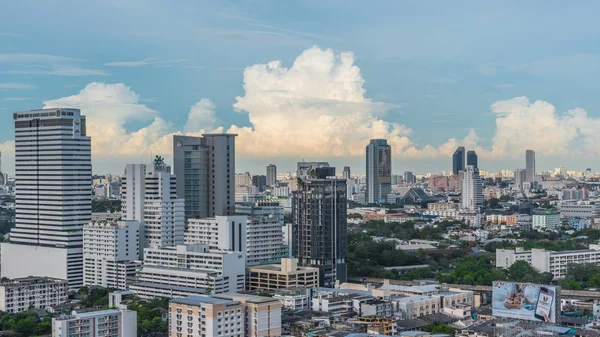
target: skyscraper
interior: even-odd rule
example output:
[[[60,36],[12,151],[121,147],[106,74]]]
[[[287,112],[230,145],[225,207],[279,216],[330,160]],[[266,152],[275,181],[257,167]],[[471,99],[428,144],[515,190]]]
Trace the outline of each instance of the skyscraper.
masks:
[[[343,169],[343,179],[347,179],[346,180],[350,179],[351,174],[351,170],[349,166],[345,166]]]
[[[267,166],[266,171],[266,185],[270,187],[275,186],[277,183],[277,169],[276,165],[272,164],[271,164]]]
[[[467,160],[467,166],[470,165],[474,167],[476,169],[478,169],[478,159],[477,155],[475,151],[468,151],[466,156]]]
[[[454,175],[458,175],[465,167],[465,148],[461,146],[455,150],[455,151],[453,155],[453,173]]]
[[[376,203],[383,199],[384,200],[391,191],[391,169],[392,164],[391,155],[391,146],[387,144],[387,140],[383,139],[372,139],[366,149],[366,170],[367,178],[366,191],[367,203]]]
[[[184,215],[184,200],[178,197],[176,190],[176,177],[170,174],[170,168],[164,165],[164,161],[156,159],[153,165],[137,164],[127,164],[122,180],[122,211],[124,220],[136,220],[140,222],[140,257],[143,256],[143,248],[155,247],[171,246],[184,243],[185,220]]]
[[[86,119],[78,109],[66,109],[57,108],[14,113],[15,130],[16,213],[15,220],[16,226],[11,230],[10,243],[2,243],[1,272],[3,277],[14,278],[32,276],[44,276],[67,279],[71,289],[81,287],[83,280],[83,228],[91,219],[91,140],[86,133]]]
[[[412,184],[416,182],[415,176],[414,176],[413,172],[409,171],[405,171],[403,177],[404,182],[409,183],[407,184]]]
[[[526,150],[526,182],[531,182],[532,184],[535,180],[536,167],[535,166],[535,151],[531,150]]]
[[[463,172],[462,186],[461,195],[461,208],[466,210],[475,211],[483,204],[483,195],[482,182],[481,178],[479,174],[479,170],[475,168],[471,165],[467,165]]]
[[[309,179],[302,181],[294,193],[292,209],[292,217],[293,221],[292,228],[292,255],[300,260],[298,265],[316,267],[320,269],[319,278],[319,286],[330,287],[335,286],[337,280],[341,283],[346,282],[347,274],[346,258],[347,246],[347,235],[346,182],[342,179]]]
[[[203,137],[196,137],[175,135],[173,139],[173,150],[174,172],[177,177],[177,195],[185,199],[185,218],[193,218],[212,217],[216,215],[229,215],[235,212],[235,134],[204,134]]]

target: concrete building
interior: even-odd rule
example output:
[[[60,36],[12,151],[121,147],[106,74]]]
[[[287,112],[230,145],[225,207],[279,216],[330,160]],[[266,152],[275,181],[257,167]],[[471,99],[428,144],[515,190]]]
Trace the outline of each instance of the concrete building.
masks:
[[[52,319],[52,337],[128,337],[137,336],[137,312],[132,310],[122,309],[110,309],[105,310],[80,313],[74,312],[70,315],[64,315]]]
[[[535,182],[536,169],[535,160],[535,151],[531,150],[526,150],[526,177],[525,181],[531,183]]]
[[[393,314],[393,307],[391,302],[376,299],[372,299],[365,302],[360,303],[359,316],[363,316],[367,317],[371,316],[384,317],[391,317]]]
[[[247,268],[248,286],[248,290],[264,290],[269,291],[281,289],[285,289],[298,287],[308,289],[319,287],[319,269],[314,267],[300,267],[297,265],[298,259],[282,258],[280,264],[275,264],[256,266]]]
[[[144,250],[143,268],[137,274],[137,282],[131,285],[129,289],[142,298],[151,298],[160,296],[172,298],[179,296],[244,291],[245,287],[245,257],[244,253],[216,249],[212,249],[206,244],[193,244],[159,248],[148,248]]]
[[[366,148],[366,172],[367,178],[366,189],[367,203],[377,203],[385,199],[388,194],[391,193],[391,174],[392,168],[391,147],[385,139],[372,139]]]
[[[463,210],[476,211],[483,205],[483,196],[482,181],[478,170],[474,166],[468,165],[463,171],[463,175],[461,195],[461,207]]]
[[[534,213],[532,216],[532,226],[534,229],[547,230],[559,230],[561,225],[560,214],[556,212],[550,211],[544,211],[546,212]]]
[[[235,188],[235,134],[205,134],[201,137],[173,135],[173,150],[174,172],[177,177],[177,195],[185,200],[185,218],[200,218],[234,214]]]
[[[461,171],[465,169],[465,148],[461,146],[455,150],[455,151],[452,158],[452,171],[454,175],[458,175]]]
[[[347,180],[351,178],[351,168],[348,166],[344,166],[343,171],[343,179],[345,179]]]
[[[565,277],[567,269],[567,265],[573,263],[585,263],[600,264],[600,245],[593,244],[586,250],[564,251],[554,252],[556,251],[548,251],[541,249],[534,249],[527,251],[520,249],[515,250],[499,249],[496,252],[496,267],[508,268],[516,261],[521,260],[525,261],[541,272],[549,272],[553,274],[555,279],[561,279]]]
[[[335,168],[330,167],[329,163],[325,162],[303,162],[297,162],[297,178],[303,180],[307,180],[313,178],[320,173],[321,177],[325,178],[328,176],[335,176]],[[333,171],[330,170],[333,169]]]
[[[44,309],[51,306],[61,305],[67,302],[68,298],[68,282],[63,279],[57,279],[45,277],[28,277],[14,279],[0,283],[0,311],[7,313],[17,313],[26,311],[32,308],[39,309]]]
[[[514,180],[515,184],[514,184],[517,190],[523,190],[523,185],[526,181],[527,177],[527,173],[525,169],[516,169],[514,175]]]
[[[212,249],[218,249],[246,253],[247,245],[247,226],[248,216],[232,216],[216,216],[212,218],[188,219],[187,228],[185,234],[185,244],[206,244]]]
[[[403,175],[403,179],[405,183],[409,184],[413,184],[416,183],[416,178],[413,173],[414,172],[409,171],[405,171]]]
[[[282,336],[282,305],[278,300],[270,297],[233,293],[215,295],[214,297],[240,302],[245,307],[245,332],[244,336],[251,337],[275,337]]]
[[[250,173],[248,172],[244,172],[246,173],[236,173],[235,176],[235,185],[238,186],[251,186],[252,184],[252,177]]]
[[[136,270],[140,267],[139,256],[139,232],[140,224],[136,219],[128,221],[93,221],[84,227],[83,243],[84,265],[84,286],[98,286],[115,289],[126,290],[135,276]]]
[[[205,336],[238,337],[245,336],[245,309],[243,304],[239,302],[225,299],[203,296],[189,296],[189,297],[173,299],[169,303],[169,312],[168,314],[169,328],[168,337],[196,336]]]
[[[276,165],[272,164],[271,164],[267,166],[266,171],[266,185],[271,187],[276,185],[277,183],[277,169]]]
[[[466,162],[467,166],[471,165],[472,166],[476,169],[478,169],[478,159],[477,155],[475,151],[468,151],[466,155]]]
[[[183,244],[185,227],[184,212],[184,200],[178,197],[176,191],[176,177],[170,173],[170,168],[166,166],[163,159],[157,156],[153,165],[137,164],[127,164],[122,179],[122,211],[124,220],[137,220],[140,224],[140,258],[144,248],[169,246]]]
[[[45,276],[68,280],[70,288],[77,289],[83,285],[83,226],[91,220],[91,139],[87,136],[86,119],[78,109],[67,109],[55,108],[13,113],[15,132],[15,176],[16,194],[15,227],[10,230],[10,242],[2,242],[1,275],[8,278],[18,278],[32,276]]]
[[[346,281],[347,275],[346,257],[347,251],[347,225],[346,184],[344,179],[315,179],[303,181],[299,186],[298,191],[294,191],[292,217],[293,223],[292,256],[299,260],[299,266],[319,267],[319,285],[332,288],[337,282],[342,283]]]
[[[282,229],[284,217],[284,213],[283,208],[277,202],[263,201],[256,202],[236,203],[236,213],[242,215],[247,216],[246,255],[246,262],[247,266],[278,263],[282,257],[288,257],[288,254],[282,254]]]
[[[577,217],[584,218],[600,218],[600,203],[590,202],[564,202],[559,205],[560,213],[560,217],[563,218]]]

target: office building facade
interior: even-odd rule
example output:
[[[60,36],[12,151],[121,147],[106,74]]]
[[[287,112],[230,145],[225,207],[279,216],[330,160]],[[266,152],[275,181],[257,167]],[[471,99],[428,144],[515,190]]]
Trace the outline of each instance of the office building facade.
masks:
[[[523,190],[523,185],[526,181],[526,170],[524,169],[516,169],[514,175],[514,184],[516,189],[519,190]]]
[[[536,168],[535,159],[535,151],[531,150],[526,150],[526,180],[524,181],[532,183],[535,181]]]
[[[344,166],[343,171],[343,179],[345,179],[347,180],[351,178],[351,168],[348,166]]]
[[[270,187],[276,186],[277,182],[277,169],[276,165],[272,164],[271,164],[267,166],[266,171],[266,185]]]
[[[452,171],[454,175],[458,175],[465,167],[465,148],[461,146],[455,150],[455,151],[452,158]]]
[[[377,203],[386,198],[389,193],[391,193],[391,173],[392,167],[391,146],[387,144],[387,140],[383,139],[372,139],[366,149],[366,172],[367,178],[366,189],[367,203]]]
[[[475,151],[468,151],[466,155],[466,160],[467,166],[471,165],[472,166],[477,169],[478,169],[478,157]]]
[[[298,187],[293,196],[292,217],[293,221],[292,255],[299,260],[298,266],[319,267],[320,285],[326,287],[334,287],[337,282],[342,283],[346,281],[347,275],[346,257],[347,249],[347,231],[346,182],[342,179],[314,179],[304,181]]]
[[[194,218],[213,217],[217,215],[228,215],[233,214],[235,206],[235,134],[206,134],[201,137],[175,135],[173,139],[173,150],[174,172],[177,177],[177,195],[185,200],[185,219]]]
[[[91,141],[86,132],[86,119],[78,109],[62,109],[58,108],[13,113],[15,132],[15,179],[16,189],[15,200],[16,204],[15,225],[10,234],[10,243],[2,243],[1,273],[3,277],[14,278],[32,276],[46,276],[68,280],[71,288],[80,288],[83,283],[83,226],[91,220]]]

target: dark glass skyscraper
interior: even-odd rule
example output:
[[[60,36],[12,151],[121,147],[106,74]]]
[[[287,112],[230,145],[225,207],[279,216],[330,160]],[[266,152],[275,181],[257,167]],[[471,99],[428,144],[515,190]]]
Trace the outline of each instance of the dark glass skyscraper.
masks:
[[[347,248],[347,236],[346,181],[342,179],[308,179],[301,181],[293,195],[292,217],[293,221],[292,254],[297,259],[300,266],[309,266],[319,268],[319,285],[325,287],[334,287],[337,281],[341,283],[346,282],[347,276],[346,254]]]
[[[458,175],[460,171],[464,170],[465,166],[465,148],[461,146],[457,148],[453,155],[453,173],[454,175]]]
[[[387,195],[391,193],[391,168],[392,164],[391,155],[391,147],[385,139],[372,139],[366,148],[366,173],[367,177],[366,194],[367,203],[376,203],[387,197]]]
[[[478,169],[478,159],[477,155],[475,151],[468,151],[467,154],[467,166],[471,165],[472,166],[476,169]]]

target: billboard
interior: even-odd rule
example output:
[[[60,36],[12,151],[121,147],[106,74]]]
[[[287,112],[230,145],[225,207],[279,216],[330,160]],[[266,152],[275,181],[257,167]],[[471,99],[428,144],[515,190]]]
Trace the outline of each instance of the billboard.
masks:
[[[492,315],[498,317],[535,321],[551,323],[557,323],[558,317],[560,317],[560,308],[558,304],[560,301],[560,287],[525,283],[501,282],[494,282],[492,294]]]
[[[391,183],[391,149],[388,145],[388,147],[382,147],[378,148],[378,161],[377,166],[378,181],[381,183]]]

